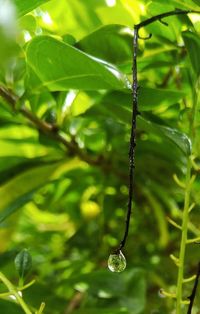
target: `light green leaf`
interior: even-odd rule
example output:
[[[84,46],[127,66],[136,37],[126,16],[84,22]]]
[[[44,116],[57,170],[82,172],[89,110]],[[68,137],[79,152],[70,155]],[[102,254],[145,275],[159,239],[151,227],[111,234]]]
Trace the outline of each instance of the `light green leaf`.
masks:
[[[183,32],[183,37],[186,47],[188,51],[190,60],[194,71],[196,73],[197,77],[200,75],[200,64],[199,60],[200,50],[200,40],[199,36],[195,33],[187,31],[185,32]]]
[[[119,89],[130,88],[130,84],[125,76],[115,67],[99,59],[97,59],[65,43],[48,36],[39,36],[32,40],[28,46],[27,51],[27,61],[42,82],[44,86],[48,87],[51,91],[61,91],[71,89],[93,90],[100,89]],[[32,76],[29,76],[28,83],[31,87],[33,84]],[[37,88],[41,88],[43,86],[37,86]]]
[[[51,0],[14,0],[14,5],[15,3],[17,10],[19,18],[20,17],[24,15],[41,5],[46,3],[50,1]]]
[[[81,164],[81,162],[76,160],[72,160],[67,163],[61,162],[55,162],[51,164],[40,166],[34,167],[23,172],[12,179],[0,187],[0,196],[1,200],[0,207],[0,223],[12,214],[20,207],[31,199],[33,192],[47,183],[56,179],[63,173],[72,169],[79,167]]]

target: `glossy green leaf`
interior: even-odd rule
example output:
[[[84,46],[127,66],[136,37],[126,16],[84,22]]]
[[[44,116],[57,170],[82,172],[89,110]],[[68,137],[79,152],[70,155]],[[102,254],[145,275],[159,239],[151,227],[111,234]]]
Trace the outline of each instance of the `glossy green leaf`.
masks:
[[[93,55],[99,58],[115,64],[121,63],[132,59],[132,31],[130,28],[120,25],[106,25],[97,30],[85,37],[77,43],[77,47],[89,54]]]
[[[140,128],[150,132],[154,132],[156,134],[161,135],[167,138],[180,148],[184,154],[189,155],[191,152],[191,142],[187,135],[173,128],[172,128],[154,123],[141,117],[138,117],[138,126],[139,130]]]
[[[51,91],[59,91],[71,89],[93,90],[100,89],[119,89],[130,88],[130,85],[127,79],[123,74],[119,72],[117,68],[101,60],[95,58],[65,43],[48,36],[39,36],[31,41],[27,49],[27,61],[42,82],[44,86],[48,87]],[[30,75],[28,82],[31,87],[33,83],[32,78]],[[37,88],[41,88],[43,86],[37,86]]]
[[[48,0],[18,0],[14,0],[14,5],[15,3],[17,10],[19,18],[20,17],[24,15],[41,5],[46,3],[51,0]]]
[[[148,133],[153,133],[159,136],[161,136],[161,138],[165,140],[167,139],[174,143],[184,154],[189,155],[191,152],[191,142],[187,135],[181,132],[174,128],[172,128],[159,124],[152,122],[149,120],[141,116],[137,116],[137,126],[138,130],[142,130],[147,132]],[[102,113],[107,116],[110,115],[112,116],[119,121],[126,124],[130,124],[131,122],[131,108],[129,108],[118,105],[115,108],[115,110],[113,110],[113,104],[107,103],[107,105],[103,107],[104,106],[98,106],[98,108],[95,108],[93,113],[93,109],[90,111],[92,115],[97,113],[98,111]]]
[[[200,74],[200,64],[199,60],[200,50],[200,39],[198,34],[192,32],[186,31],[188,32],[183,32],[183,37],[189,56],[193,69],[196,74],[197,78]]]

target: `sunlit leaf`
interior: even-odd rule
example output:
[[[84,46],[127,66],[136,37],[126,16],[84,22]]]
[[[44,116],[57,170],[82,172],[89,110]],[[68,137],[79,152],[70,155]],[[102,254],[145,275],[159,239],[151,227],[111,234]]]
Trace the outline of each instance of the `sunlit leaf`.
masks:
[[[48,87],[52,91],[67,90],[71,88],[74,89],[90,90],[97,89],[108,89],[113,88],[117,89],[130,88],[127,78],[117,70],[117,68],[105,62],[90,56],[71,46],[65,43],[48,36],[41,36],[36,38],[28,45],[27,54],[27,58],[28,62],[40,79],[44,85]],[[32,80],[30,76],[29,80],[29,84],[32,84]]]
[[[48,165],[38,166],[23,172],[12,179],[0,187],[0,197],[2,197],[2,201],[0,205],[0,222],[4,221],[8,217],[30,200],[34,192],[48,182],[55,180],[64,170],[64,172],[80,166],[80,165],[76,160],[75,162],[71,161],[65,165],[63,161],[61,162],[56,162]]]

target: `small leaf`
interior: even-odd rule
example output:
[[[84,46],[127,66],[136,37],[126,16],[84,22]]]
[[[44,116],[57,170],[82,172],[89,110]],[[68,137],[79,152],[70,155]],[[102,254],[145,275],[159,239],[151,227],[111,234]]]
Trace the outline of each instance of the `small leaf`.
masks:
[[[29,272],[32,267],[32,258],[28,250],[27,249],[23,249],[16,257],[14,263],[15,261],[15,267],[18,273],[20,278],[25,278],[25,277]]]

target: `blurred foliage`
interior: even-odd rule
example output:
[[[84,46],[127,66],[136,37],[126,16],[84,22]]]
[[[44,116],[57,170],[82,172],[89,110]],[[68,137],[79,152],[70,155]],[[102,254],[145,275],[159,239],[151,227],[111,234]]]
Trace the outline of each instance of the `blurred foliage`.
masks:
[[[172,253],[178,256],[181,233],[168,224],[166,216],[181,222],[184,192],[177,183],[178,178],[184,181],[187,160],[191,152],[191,140],[189,136],[189,124],[200,71],[200,20],[198,15],[174,16],[165,19],[169,27],[157,22],[141,30],[141,37],[153,33],[151,40],[139,40],[138,62],[139,88],[139,108],[141,115],[138,119],[134,203],[129,239],[125,251],[128,269],[119,275],[107,271],[107,259],[122,237],[128,197],[128,152],[131,116],[131,86],[133,25],[151,16],[177,8],[199,10],[199,0],[171,0],[167,1],[129,0],[12,0],[0,0],[0,85],[16,94],[20,99],[14,109],[1,96],[0,101],[0,238],[0,270],[13,282],[17,282],[17,275],[14,268],[14,259],[22,249],[27,248],[32,257],[32,271],[28,279],[36,278],[36,283],[23,292],[24,300],[35,310],[44,301],[46,314],[116,314],[173,313],[174,301],[163,299],[159,292],[161,287],[173,291],[176,284],[177,270],[168,256]],[[195,118],[194,137],[192,152],[194,164],[193,172],[196,176],[191,197],[196,206],[190,215],[189,236],[199,237],[200,187],[200,120],[199,107]],[[186,274],[193,275],[199,260],[199,248],[191,244],[186,251]],[[41,121],[55,128],[54,136],[50,136],[24,114],[24,107]],[[10,299],[0,301],[0,312],[7,314],[24,312]],[[55,137],[58,131],[69,144],[68,148]],[[185,286],[184,297],[190,296],[193,282]],[[4,292],[5,288],[1,283],[0,292]],[[200,308],[199,297],[196,306]]]

